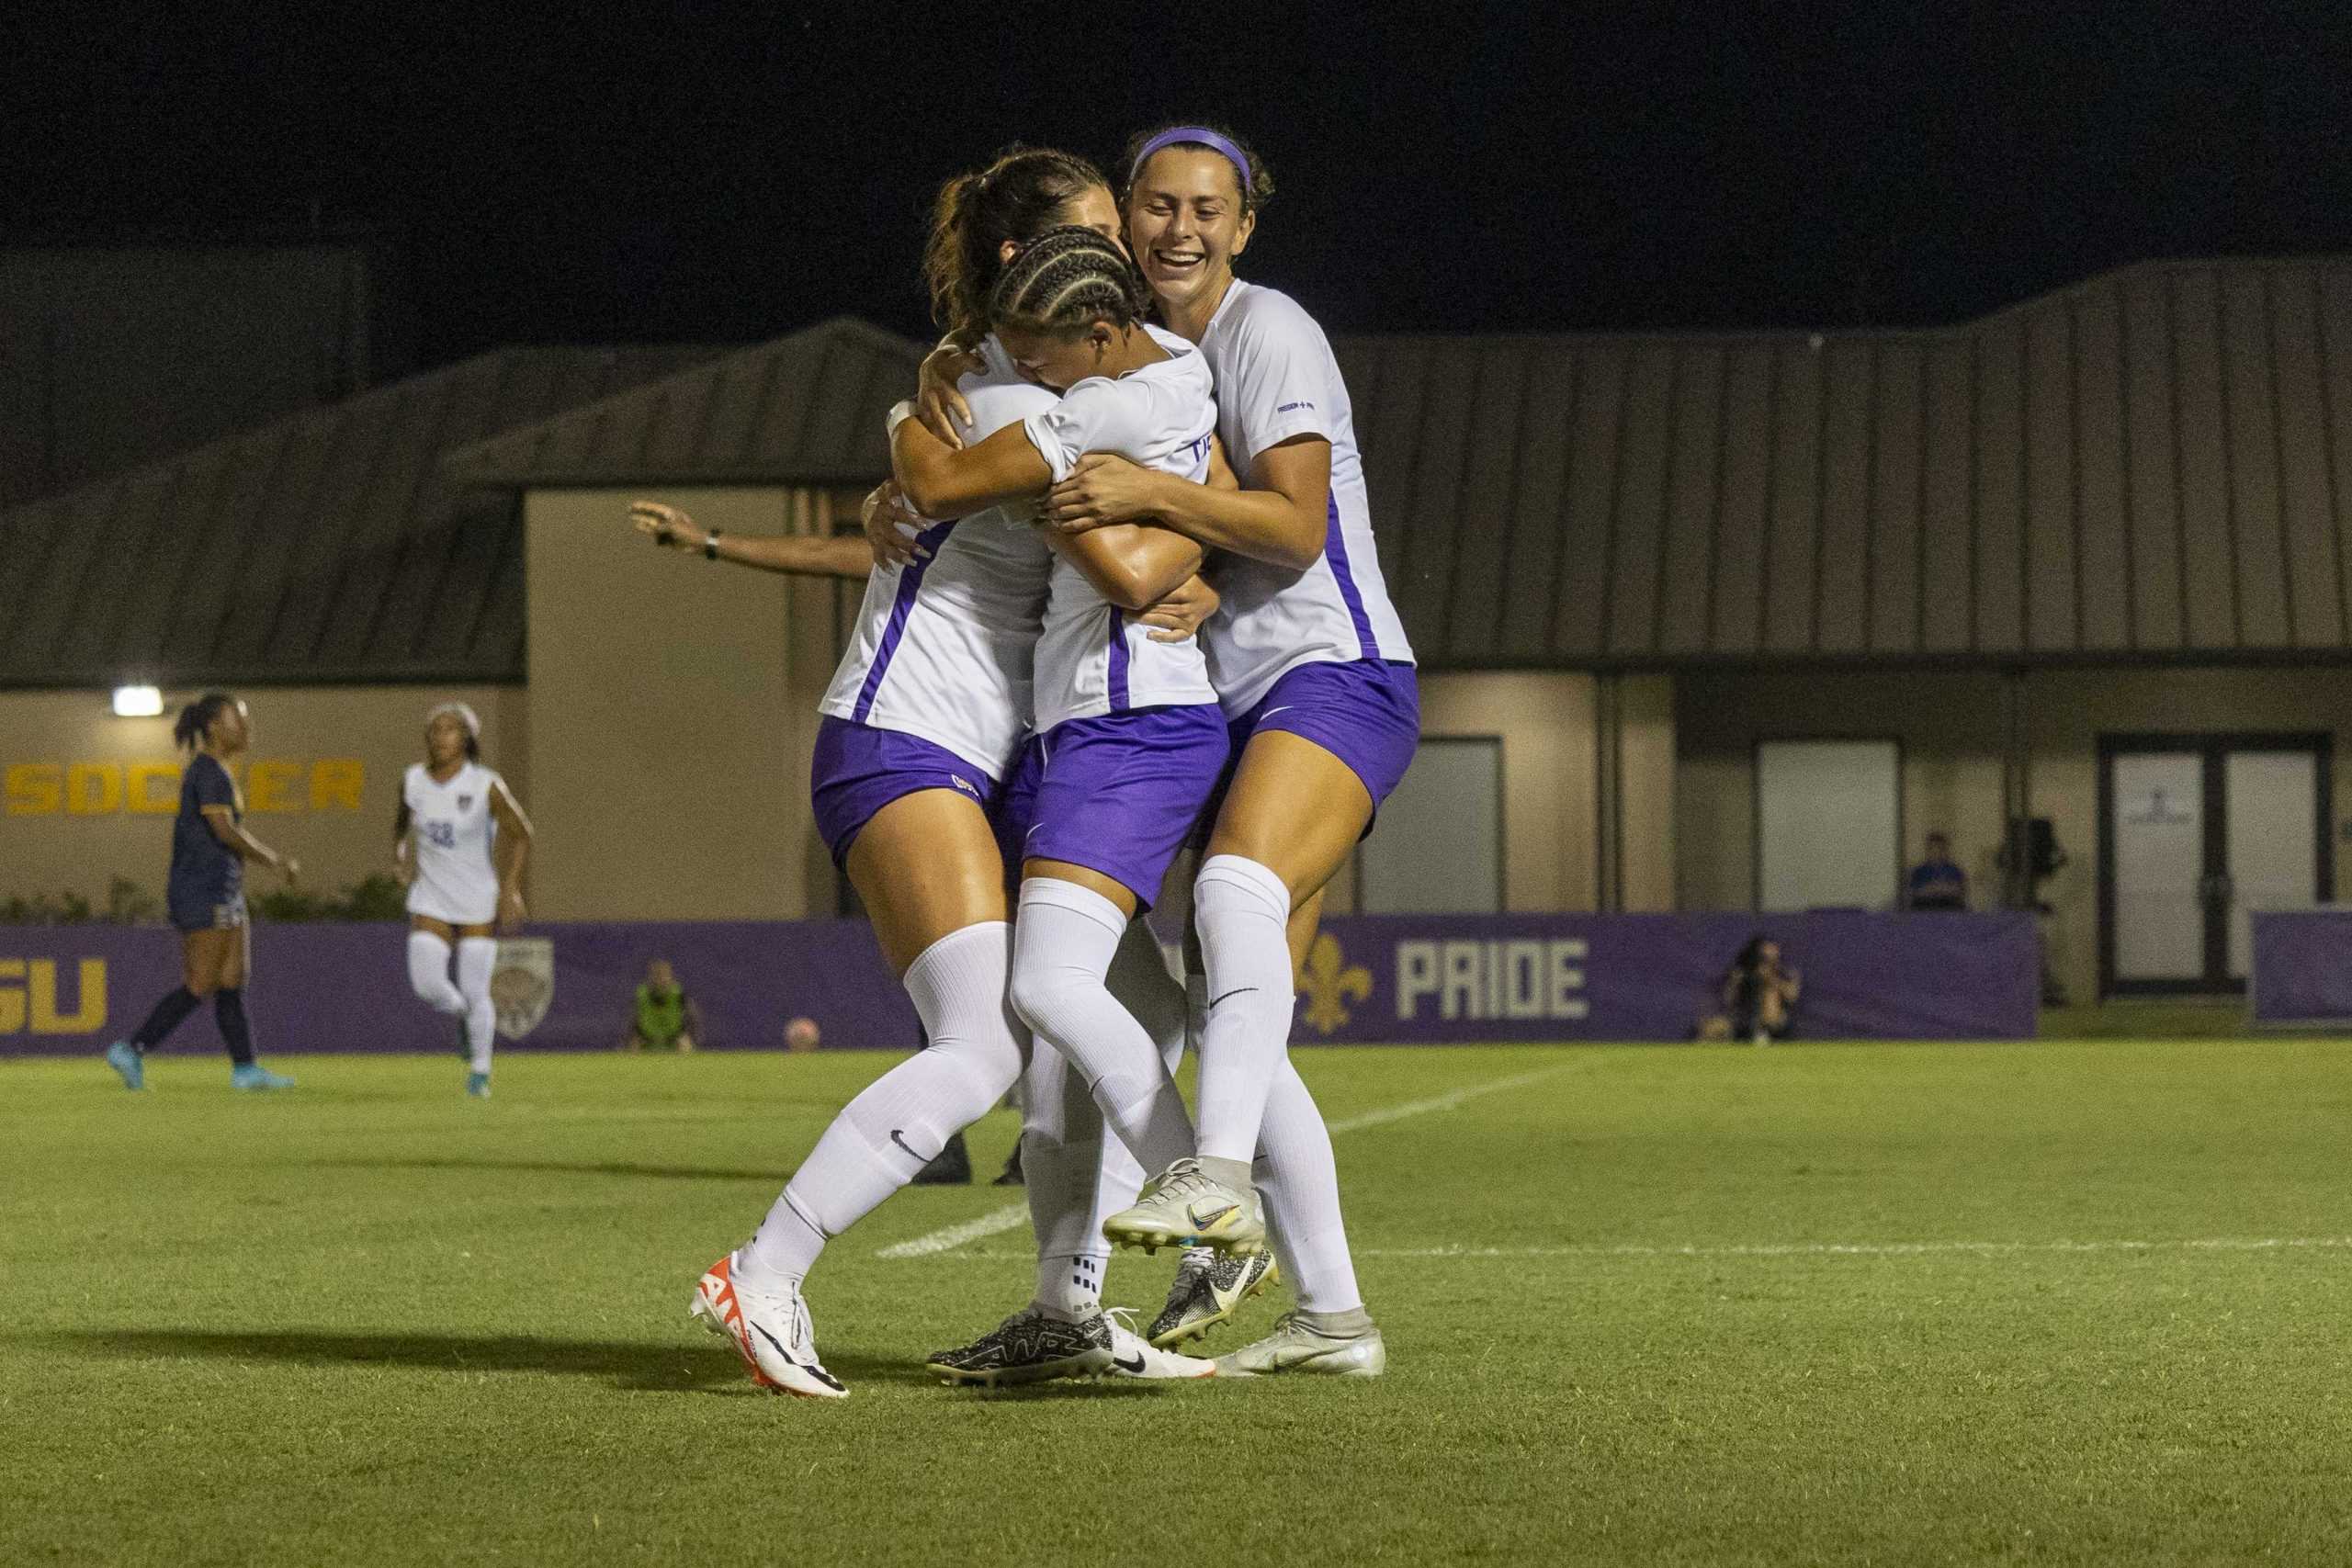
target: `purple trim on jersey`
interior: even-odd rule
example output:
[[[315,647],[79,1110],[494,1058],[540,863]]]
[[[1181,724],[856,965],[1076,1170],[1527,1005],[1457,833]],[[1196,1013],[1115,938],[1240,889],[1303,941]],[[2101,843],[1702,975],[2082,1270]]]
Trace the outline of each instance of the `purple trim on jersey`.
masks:
[[[955,519],[934,525],[918,534],[914,543],[922,552],[902,569],[893,605],[873,663],[860,689],[852,715],[852,722],[865,723],[878,692],[878,687],[902,637],[928,565],[950,530],[956,525]]]
[[[1109,696],[1112,712],[1124,712],[1129,708],[1129,671],[1130,653],[1125,639],[1125,625],[1122,612],[1114,605],[1109,608],[1110,630],[1108,673]]]
[[[1378,660],[1382,656],[1362,595],[1351,575],[1335,495],[1328,495],[1326,555],[1356,631],[1363,659]]]

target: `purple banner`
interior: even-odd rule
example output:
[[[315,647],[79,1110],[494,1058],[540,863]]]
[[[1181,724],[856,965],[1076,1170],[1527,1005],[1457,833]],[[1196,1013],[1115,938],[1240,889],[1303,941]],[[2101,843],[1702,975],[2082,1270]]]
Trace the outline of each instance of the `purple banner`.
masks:
[[[2036,1027],[2038,944],[2026,915],[1829,913],[1765,919],[1747,915],[1342,917],[1328,920],[1302,976],[1295,1043],[1685,1040],[1719,1004],[1721,978],[1741,945],[1758,931],[1775,937],[1805,982],[1794,1029],[1798,1038],[2031,1038]],[[789,922],[554,923],[531,928],[554,947],[554,983],[544,1017],[517,1043],[523,1049],[611,1050],[628,1032],[633,995],[651,958],[667,958],[702,1013],[708,1049],[778,1049],[792,1020],[815,1021],[824,1048],[911,1048],[920,1039],[913,1012],[860,920]],[[452,1050],[455,1027],[413,998],[407,982],[404,928],[395,925],[261,926],[247,995],[264,1052]],[[134,1029],[154,999],[179,983],[178,940],[167,929],[97,927],[0,927],[0,1056],[93,1052]],[[209,1010],[181,1025],[180,1049],[210,1047]],[[2325,976],[2344,998],[2343,975]]]
[[[1295,1043],[1401,1043],[1690,1040],[1702,1016],[1722,1012],[1721,984],[1736,953],[1755,934],[1772,936],[1804,979],[1793,1034],[1809,1039],[2030,1039],[2037,1030],[2039,942],[2030,917],[2023,914],[1837,912],[1765,918],[1748,914],[1354,917],[1328,919],[1300,978],[1302,992]]]
[[[2252,913],[2251,1012],[2256,1024],[2280,1025],[2337,1023],[2352,1021],[2352,908],[2332,908],[2292,911]]]
[[[794,922],[534,923],[528,934],[553,943],[555,979],[546,1014],[520,1042],[501,1040],[501,1049],[616,1049],[630,1030],[634,994],[650,959],[666,957],[702,1015],[706,1048],[781,1050],[787,1023],[803,1017],[819,1024],[821,1046],[911,1048],[919,1043],[917,1018],[861,920]],[[322,923],[257,927],[247,998],[263,1053],[454,1051],[456,1023],[433,1013],[411,993],[406,968],[406,929],[401,925]],[[179,984],[179,942],[165,928],[0,927],[0,1055],[71,1054],[96,1049],[135,1030],[154,999]],[[209,1009],[183,1023],[171,1043],[184,1050],[213,1039]]]

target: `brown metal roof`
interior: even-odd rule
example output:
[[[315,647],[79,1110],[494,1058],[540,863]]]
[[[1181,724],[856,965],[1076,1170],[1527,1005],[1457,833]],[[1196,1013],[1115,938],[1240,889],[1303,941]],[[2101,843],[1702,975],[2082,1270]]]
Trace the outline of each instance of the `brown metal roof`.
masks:
[[[440,468],[447,450],[711,358],[709,347],[503,350],[300,413],[110,479],[0,513],[0,686],[107,685],[135,675],[175,685],[200,682],[512,681],[523,676],[524,612],[519,515],[511,497],[463,489]]]
[[[1951,330],[1806,334],[1347,339],[1335,344],[1353,396],[1385,567],[1418,649],[1432,666],[1658,667],[1699,663],[1926,660],[1988,663],[2345,657],[2352,639],[2352,261],[2157,263],[2120,271]]]
[[[2346,657],[2352,643],[2352,260],[2144,264],[1947,330],[1741,335],[1383,336],[1336,340],[1355,405],[1385,569],[1419,653],[1432,667],[1621,667],[1873,660],[1992,663]],[[864,482],[887,471],[880,413],[910,386],[920,346],[842,319],[454,454],[455,471],[492,485]]]
[[[912,389],[923,347],[859,320],[839,318],[450,454],[448,470],[467,483],[537,487],[667,484],[871,484],[889,471],[883,413]]]

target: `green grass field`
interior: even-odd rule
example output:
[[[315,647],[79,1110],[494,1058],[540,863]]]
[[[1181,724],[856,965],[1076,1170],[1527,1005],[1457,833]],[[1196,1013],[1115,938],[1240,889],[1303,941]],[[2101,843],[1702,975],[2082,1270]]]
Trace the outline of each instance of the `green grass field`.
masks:
[[[1024,1229],[910,1260],[877,1250],[1003,1208],[998,1189],[910,1190],[832,1247],[810,1283],[821,1348],[854,1396],[831,1406],[760,1395],[684,1311],[697,1271],[747,1233],[824,1120],[890,1057],[506,1058],[494,1101],[464,1101],[452,1059],[283,1058],[303,1087],[280,1098],[232,1098],[218,1057],[159,1058],[146,1096],[126,1095],[96,1060],[0,1065],[0,1562],[911,1562],[949,1567],[1011,1562],[2178,1562],[2352,1561],[2352,1235],[2345,1047],[2283,1039],[1987,1046],[1311,1050],[1300,1058],[1337,1134],[1361,1271],[1393,1357],[1385,1381],[1055,1385],[982,1395],[930,1383],[916,1363],[1024,1301]],[[1167,1258],[1114,1262],[1113,1296],[1149,1308],[1169,1277]],[[974,1160],[991,1172],[1015,1132],[1003,1113],[975,1131]],[[1277,1304],[1261,1301],[1218,1348],[1270,1325]]]

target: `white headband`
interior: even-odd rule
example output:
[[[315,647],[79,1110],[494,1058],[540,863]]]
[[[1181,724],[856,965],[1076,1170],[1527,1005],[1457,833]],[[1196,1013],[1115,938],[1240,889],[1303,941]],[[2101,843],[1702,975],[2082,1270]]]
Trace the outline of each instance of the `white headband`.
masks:
[[[428,729],[436,718],[444,715],[452,715],[459,720],[469,737],[479,739],[481,729],[481,723],[475,712],[467,703],[457,701],[441,703],[429,710],[425,719]]]

